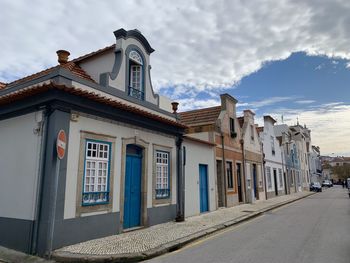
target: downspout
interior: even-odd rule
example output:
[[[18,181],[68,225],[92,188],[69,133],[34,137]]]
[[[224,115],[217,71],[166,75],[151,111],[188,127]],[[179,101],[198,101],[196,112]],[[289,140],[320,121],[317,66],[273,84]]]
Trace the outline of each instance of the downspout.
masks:
[[[176,215],[176,219],[175,217],[176,222],[183,222],[184,220],[184,212],[185,196],[185,192],[184,177],[183,173],[184,173],[183,159],[182,150],[183,135],[184,134],[180,133],[176,136],[176,162],[177,186],[177,190]],[[177,122],[179,122],[179,115],[177,112],[179,103],[177,102],[173,102],[171,103],[174,116]]]
[[[40,151],[38,178],[35,200],[34,222],[31,229],[30,254],[37,254],[38,233],[39,227],[39,220],[42,208],[43,183],[44,174],[45,170],[45,157],[47,145],[48,125],[49,116],[52,112],[50,108],[46,108],[43,113],[44,116],[41,128],[42,135]]]
[[[223,195],[224,207],[227,207],[227,191],[226,172],[226,164],[225,157],[224,140],[224,135],[222,131],[220,131],[222,147],[222,159],[223,159],[222,163],[222,167],[223,183]]]
[[[240,141],[242,150],[243,162],[243,177],[244,187],[244,191],[245,203],[248,203],[247,192],[248,188],[247,190],[246,179],[246,163],[245,156],[244,145],[244,141],[242,138]]]
[[[266,173],[265,168],[265,153],[263,151],[263,143],[261,143],[262,155],[262,164],[263,174],[264,180],[265,196],[265,200],[268,200],[267,189]]]
[[[185,193],[184,184],[183,172],[182,157],[182,143],[183,139],[182,135],[178,135],[176,139],[177,165],[177,209],[176,222],[183,222],[184,220],[184,191]]]
[[[284,150],[284,149],[285,148],[281,147],[280,146],[281,152],[282,168],[284,181],[285,185],[285,194],[289,194],[288,191],[289,193],[288,189],[289,187],[289,183],[287,183],[287,172],[285,171],[284,160],[283,154]]]

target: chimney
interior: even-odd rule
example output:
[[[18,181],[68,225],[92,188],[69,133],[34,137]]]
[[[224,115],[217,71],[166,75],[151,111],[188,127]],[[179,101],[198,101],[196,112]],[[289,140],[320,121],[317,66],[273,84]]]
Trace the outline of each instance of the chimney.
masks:
[[[59,50],[56,52],[58,56],[58,61],[60,65],[62,65],[68,62],[68,58],[70,54],[71,53],[65,50]]]
[[[171,104],[172,106],[173,114],[177,114],[178,107],[179,103],[177,102],[172,102]]]

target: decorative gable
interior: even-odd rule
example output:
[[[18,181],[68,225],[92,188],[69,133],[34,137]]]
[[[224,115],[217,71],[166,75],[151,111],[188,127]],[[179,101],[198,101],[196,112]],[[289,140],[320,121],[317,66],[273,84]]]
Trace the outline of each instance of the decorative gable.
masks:
[[[147,107],[150,106],[159,108],[159,97],[153,90],[150,73],[151,68],[150,61],[150,55],[154,50],[143,35],[136,29],[127,31],[123,29],[119,29],[114,32],[116,40],[115,45],[106,48],[95,54],[91,57],[84,57],[79,61],[79,65],[98,83],[108,89],[113,89],[118,95],[118,96],[133,102]]]

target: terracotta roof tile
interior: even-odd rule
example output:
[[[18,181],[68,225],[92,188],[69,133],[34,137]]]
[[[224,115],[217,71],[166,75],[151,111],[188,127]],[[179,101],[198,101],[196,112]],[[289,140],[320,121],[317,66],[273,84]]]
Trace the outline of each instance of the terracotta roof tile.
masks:
[[[215,123],[215,122],[218,118],[221,111],[221,106],[215,106],[217,107],[213,107],[195,110],[179,113],[180,118],[181,122],[189,126],[193,126],[201,124],[206,124]]]
[[[6,83],[0,82],[0,90],[5,88],[7,85]]]
[[[66,69],[70,71],[70,72],[78,77],[91,81],[95,83],[96,83],[91,77],[91,76],[86,73],[82,68],[75,63],[71,61],[65,64],[52,67],[36,73],[22,78],[9,83],[8,83],[6,87],[11,86],[12,86],[27,82],[46,75],[49,74],[56,69],[60,68],[61,67]]]
[[[46,84],[33,86],[21,89],[2,96],[0,96],[0,105],[4,105],[9,104],[22,99],[54,89],[61,90],[68,93],[79,96],[119,109],[134,113],[141,116],[151,119],[159,121],[163,123],[182,128],[187,128],[187,126],[183,124],[152,113],[146,111],[138,108],[104,96],[102,96],[94,92],[90,92],[73,86],[69,87],[64,85],[59,85],[53,82]]]

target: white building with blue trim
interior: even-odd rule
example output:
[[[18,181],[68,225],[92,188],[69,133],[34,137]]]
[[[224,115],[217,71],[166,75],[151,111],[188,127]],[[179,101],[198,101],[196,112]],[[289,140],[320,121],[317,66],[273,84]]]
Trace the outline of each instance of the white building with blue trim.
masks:
[[[120,29],[114,32],[116,44],[73,60],[68,60],[69,52],[62,50],[58,51],[59,65],[11,83],[1,84],[0,89],[0,235],[0,245],[35,254],[44,255],[59,247],[91,239],[119,233],[125,230],[152,225],[176,219],[180,221],[184,219],[183,137],[185,126],[178,122],[169,101],[154,93],[150,76],[150,54],[154,51],[140,31]],[[67,136],[65,157],[59,161],[56,154],[56,139],[59,130],[64,130]]]

